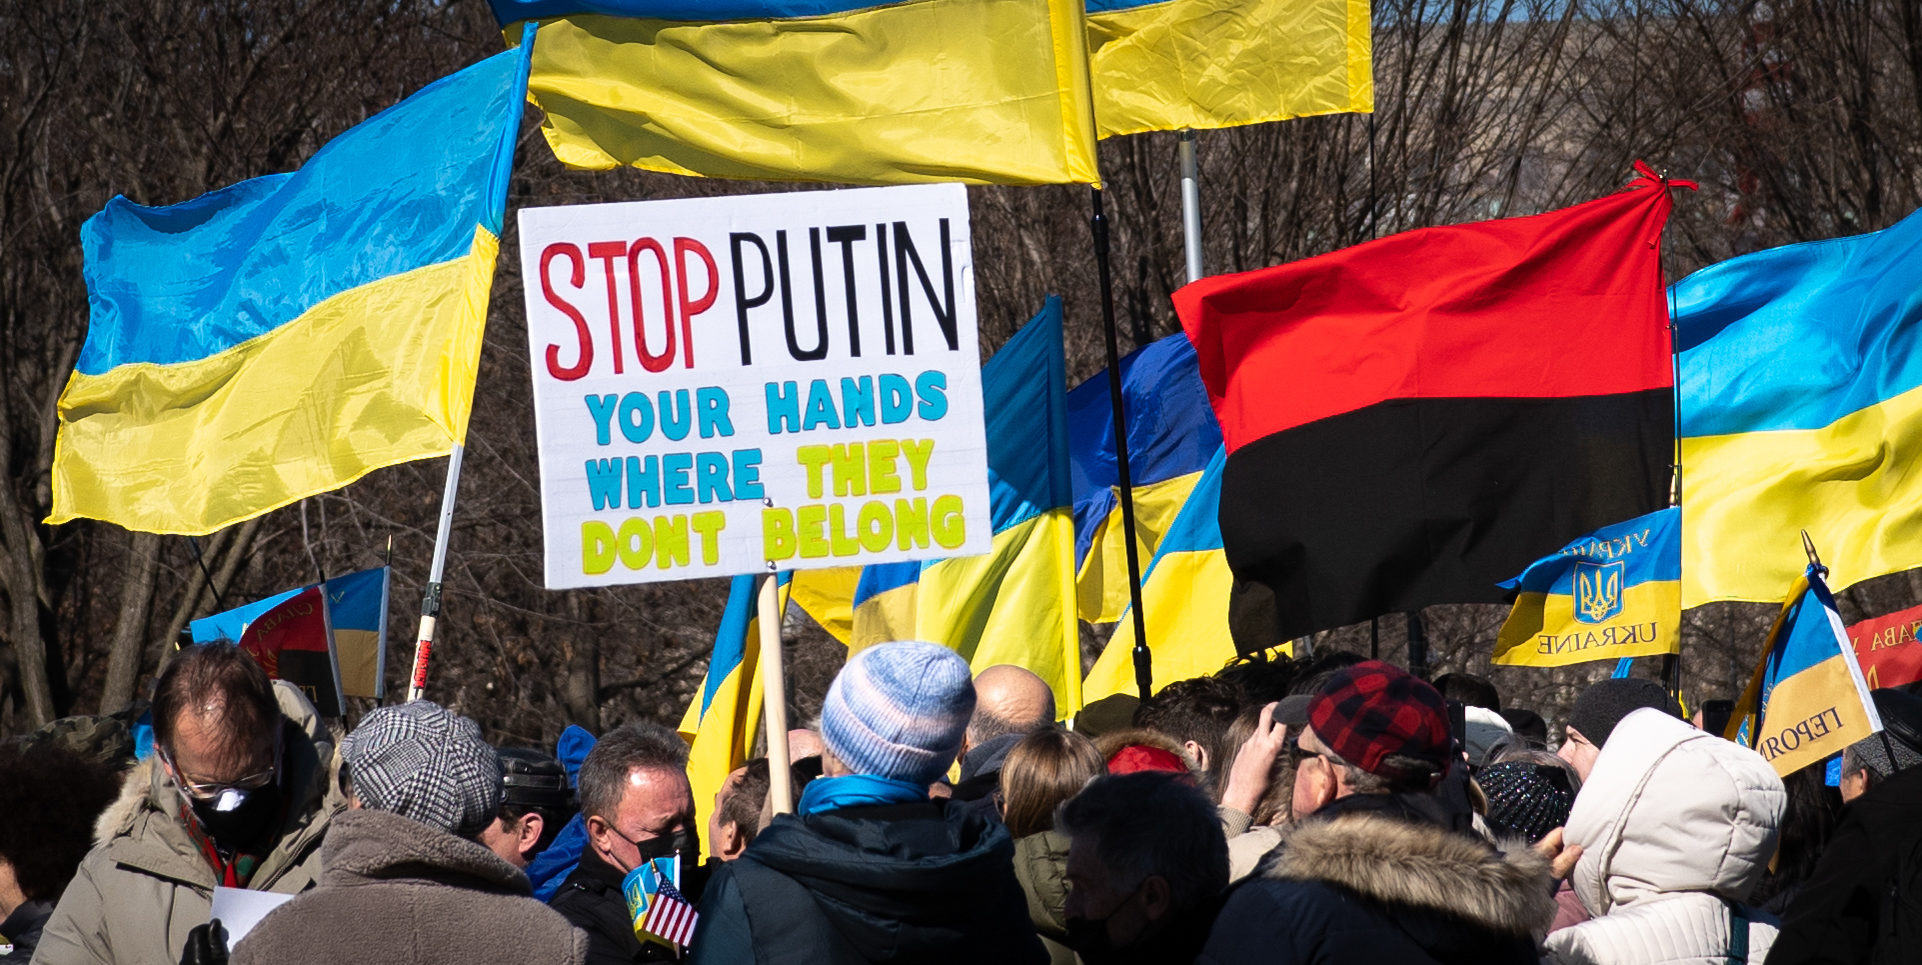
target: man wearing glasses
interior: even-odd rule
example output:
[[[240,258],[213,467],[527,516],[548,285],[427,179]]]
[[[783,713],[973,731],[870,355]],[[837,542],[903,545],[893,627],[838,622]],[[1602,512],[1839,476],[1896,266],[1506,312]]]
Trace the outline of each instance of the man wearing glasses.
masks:
[[[1432,686],[1389,664],[1369,660],[1338,671],[1308,704],[1308,722],[1295,746],[1294,831],[1251,880],[1242,884],[1224,906],[1198,962],[1207,965],[1466,961],[1533,964],[1537,959],[1534,932],[1545,930],[1555,914],[1549,860],[1518,843],[1504,851],[1475,835],[1465,807],[1434,791],[1463,762],[1450,737],[1446,702]]]
[[[190,930],[209,921],[214,886],[292,893],[311,887],[319,871],[319,842],[340,801],[331,795],[324,762],[332,752],[312,706],[291,685],[275,685],[249,656],[230,643],[190,647],[168,664],[157,683],[153,706],[155,754],[131,771],[120,800],[101,818],[99,843],[87,856],[48,923],[34,961],[48,965],[172,963],[178,961]]]

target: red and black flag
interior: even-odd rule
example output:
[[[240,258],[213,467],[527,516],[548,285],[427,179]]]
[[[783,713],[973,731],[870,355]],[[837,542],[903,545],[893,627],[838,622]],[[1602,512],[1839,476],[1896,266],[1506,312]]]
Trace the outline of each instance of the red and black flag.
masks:
[[[1673,439],[1670,343],[1658,248],[1672,186],[1638,163],[1642,177],[1617,194],[1542,215],[1411,231],[1295,263],[1194,282],[1173,296],[1229,449],[1220,505],[1224,549],[1244,596],[1237,608],[1267,609],[1249,599],[1271,594],[1276,638],[1236,641],[1246,649],[1433,603],[1502,601],[1498,584],[1579,534],[1666,506]]]

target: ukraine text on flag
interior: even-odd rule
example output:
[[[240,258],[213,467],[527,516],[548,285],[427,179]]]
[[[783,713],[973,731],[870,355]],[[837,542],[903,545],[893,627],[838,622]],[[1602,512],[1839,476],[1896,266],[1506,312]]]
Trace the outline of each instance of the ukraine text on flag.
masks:
[[[1517,592],[1513,607],[1496,643],[1493,663],[1532,666],[1560,666],[1594,660],[1627,658],[1679,652],[1680,590],[1680,509],[1672,507],[1593,531],[1530,565],[1522,574],[1499,585]]]
[[[59,403],[51,523],[89,516],[152,532],[203,534],[348,483],[377,468],[445,453],[465,436],[503,210],[507,175],[525,89],[525,59],[509,52],[436,82],[331,141],[296,172],[256,178],[172,207],[145,207],[118,196],[81,229],[91,316],[87,339]]]
[[[1163,130],[1220,128],[1338,112],[1369,112],[1373,107],[1372,59],[1369,0],[1088,0],[1089,57],[1097,122],[1101,136]]]
[[[760,628],[755,576],[735,576],[719,625],[708,669],[677,729],[690,746],[687,771],[696,806],[697,826],[705,828],[714,808],[716,794],[731,772],[750,759],[763,709],[764,691],[760,670]],[[785,609],[791,573],[781,573],[777,578],[778,608]],[[713,842],[702,841],[704,855]]]
[[[544,132],[558,159],[570,166],[599,170],[625,166],[707,177],[887,184],[933,181],[1020,184],[1098,181],[1081,3],[1073,0],[490,0],[500,24],[541,20],[529,94],[546,114]]]
[[[888,640],[921,639],[949,646],[968,658],[977,671],[996,664],[1020,665],[1037,674],[1054,689],[1058,712],[1065,716],[1080,708],[1079,633],[1074,611],[1074,535],[1068,467],[1066,393],[1059,299],[1050,297],[1044,310],[1020,329],[981,369],[987,428],[993,550],[982,556],[864,567],[853,597],[852,649]]]
[[[1715,265],[1682,279],[1670,290],[1678,352],[1684,527],[1683,605],[1692,606],[1717,600],[1770,601],[1797,575],[1801,529],[1826,550],[1839,587],[1922,564],[1922,474],[1913,469],[1922,459],[1922,215],[1913,214],[1889,229],[1864,235],[1766,250]]]
[[[1783,777],[1832,755],[1883,728],[1820,567],[1812,564],[1801,578],[1796,580],[1770,634],[1762,657],[1731,718],[1727,736],[1757,749]]]

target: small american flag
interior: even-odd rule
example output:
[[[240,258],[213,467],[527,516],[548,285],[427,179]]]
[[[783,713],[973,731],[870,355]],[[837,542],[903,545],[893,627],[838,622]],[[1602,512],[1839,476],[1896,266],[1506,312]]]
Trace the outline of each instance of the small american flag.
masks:
[[[642,922],[642,931],[671,944],[684,947],[690,944],[698,919],[698,914],[694,906],[668,881],[662,879],[659,889]]]

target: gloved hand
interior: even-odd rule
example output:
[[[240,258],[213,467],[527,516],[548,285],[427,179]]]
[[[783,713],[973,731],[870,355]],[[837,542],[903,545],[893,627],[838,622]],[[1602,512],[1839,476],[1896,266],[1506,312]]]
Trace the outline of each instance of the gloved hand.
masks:
[[[194,927],[189,933],[182,951],[179,965],[228,965],[229,955],[225,930],[217,918],[207,924]]]

